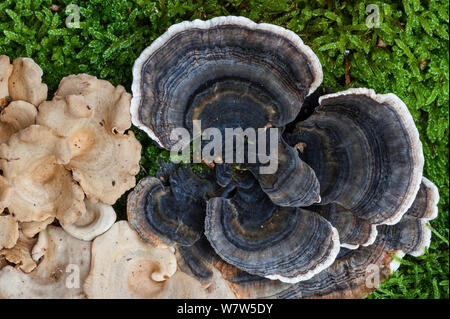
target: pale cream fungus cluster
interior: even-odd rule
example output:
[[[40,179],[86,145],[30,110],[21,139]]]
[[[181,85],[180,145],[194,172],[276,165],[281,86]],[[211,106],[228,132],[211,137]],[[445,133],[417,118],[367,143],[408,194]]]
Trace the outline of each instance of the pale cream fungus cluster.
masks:
[[[16,58],[11,65],[9,57],[0,55],[0,298],[127,298],[131,297],[150,298],[230,298],[234,296],[226,284],[205,287],[196,279],[177,269],[177,259],[174,249],[167,246],[144,243],[126,221],[116,222],[116,214],[112,206],[126,191],[135,186],[135,176],[139,170],[141,146],[130,129],[131,123],[130,106],[131,96],[121,85],[115,87],[107,81],[85,74],[71,75],[62,79],[52,100],[47,100],[47,86],[41,82],[43,71],[31,58]]]

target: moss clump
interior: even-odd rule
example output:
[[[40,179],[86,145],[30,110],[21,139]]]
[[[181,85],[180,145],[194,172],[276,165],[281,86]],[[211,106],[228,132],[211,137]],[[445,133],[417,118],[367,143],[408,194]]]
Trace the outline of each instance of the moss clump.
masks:
[[[141,51],[173,24],[184,20],[207,19],[221,15],[243,15],[257,22],[274,23],[290,29],[299,34],[318,56],[324,68],[324,84],[336,90],[361,86],[372,88],[378,93],[393,92],[406,102],[420,131],[425,155],[425,175],[438,186],[441,196],[439,218],[432,222],[435,234],[428,254],[419,258],[406,258],[399,270],[371,298],[449,298],[448,209],[448,141],[449,59],[448,42],[449,3],[445,0],[370,1],[379,7],[380,28],[368,28],[365,22],[368,15],[365,1],[251,0],[186,0],[151,1],[147,0],[93,0],[89,1],[71,0],[5,0],[0,3],[0,54],[9,55],[12,59],[22,56],[32,57],[44,70],[44,80],[49,86],[50,92],[55,90],[61,78],[69,74],[85,72],[124,86],[130,91],[132,64]],[[168,159],[168,152],[159,150],[143,133],[133,128],[143,145],[140,178],[148,174],[154,175],[158,167],[157,158]],[[77,4],[80,9],[80,28],[67,28],[65,22],[68,15],[65,11],[68,4]],[[125,196],[115,205],[121,217],[125,217]]]

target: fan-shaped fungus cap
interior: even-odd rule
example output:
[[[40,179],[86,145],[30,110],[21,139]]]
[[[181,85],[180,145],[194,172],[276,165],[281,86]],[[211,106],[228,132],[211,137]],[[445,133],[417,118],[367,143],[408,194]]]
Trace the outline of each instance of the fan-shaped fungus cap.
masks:
[[[275,280],[292,283],[308,279],[332,264],[339,251],[339,239],[337,231],[323,218],[313,212],[297,208],[275,206],[260,188],[256,182],[254,187],[247,189],[239,189],[231,199],[217,197],[208,201],[205,225],[205,234],[217,254],[225,261],[249,273]]]
[[[65,231],[74,237],[86,241],[90,241],[99,235],[107,231],[115,222],[117,217],[113,207],[99,202],[95,203],[85,199],[86,212],[83,216],[79,217],[75,223],[69,225],[63,226]]]
[[[306,144],[301,155],[302,159],[313,168],[320,183],[322,204],[334,202],[375,224],[395,224],[410,207],[417,193],[421,181],[424,158],[418,132],[406,106],[395,94],[377,94],[372,90],[360,88],[322,96],[319,100],[320,105],[308,119],[298,123],[295,132],[298,140]]]
[[[69,75],[62,79],[55,94],[56,96],[65,97],[71,95],[82,95],[86,104],[93,110],[93,117],[98,123],[102,122],[107,131],[113,134],[124,133],[131,125],[130,103],[131,99],[131,95],[127,93],[124,87],[120,85],[114,87],[109,81],[97,79],[96,77],[85,74]]]
[[[144,50],[134,64],[132,89],[133,95],[131,111],[134,124],[145,131],[162,147],[169,148],[175,143],[170,140],[171,129],[181,127],[192,128],[192,120],[202,120],[202,127],[230,128],[235,127],[263,127],[268,123],[280,127],[293,120],[299,111],[304,98],[316,88],[322,80],[322,70],[318,59],[309,47],[293,32],[278,26],[267,24],[257,24],[246,18],[229,16],[202,21],[183,22],[172,26],[160,37]]]
[[[0,108],[6,106],[11,101],[16,101],[20,100],[28,102],[36,106],[46,99],[47,95],[47,86],[41,82],[43,71],[31,58],[18,58],[14,60],[12,66],[9,62],[9,58],[6,56],[0,56]]]
[[[377,235],[377,230],[376,225],[372,224],[369,220],[358,217],[356,214],[334,203],[324,205],[315,205],[307,208],[318,213],[332,224],[338,230],[341,246],[350,249],[355,249],[359,247],[359,245],[366,246],[371,245],[374,241]]]
[[[141,240],[136,232],[131,229],[126,221],[118,221],[107,232],[95,239],[92,245],[92,252],[91,269],[84,285],[84,291],[89,298],[197,298],[204,296],[203,289],[198,281],[182,272],[177,271],[177,261],[173,249],[163,246],[156,246],[145,243]]]
[[[213,266],[220,258],[214,251],[204,234],[196,243],[190,246],[176,246],[176,251],[178,263],[179,266],[182,271],[194,277],[205,285],[210,284],[213,279]]]
[[[217,186],[212,179],[212,175],[200,176],[188,168],[178,168],[168,177],[170,186],[165,186],[160,179],[149,177],[143,178],[128,196],[127,205],[128,219],[131,225],[146,242],[156,242],[161,241],[170,245],[177,244],[189,246],[196,242],[202,235],[205,215],[204,203],[208,195],[214,192]]]
[[[42,69],[30,58],[18,58],[13,61],[13,69],[9,79],[9,93],[12,100],[23,100],[37,106],[47,98],[47,85],[42,83],[41,80],[43,73]]]
[[[342,248],[334,263],[329,267],[308,280],[293,284],[288,284],[277,281],[272,281],[246,273],[228,264],[222,263],[217,265],[225,279],[229,282],[237,296],[241,298],[360,298],[364,297],[376,288],[377,280],[379,284],[390,274],[397,270],[399,262],[394,259],[392,255],[402,258],[406,254],[419,255],[424,253],[424,249],[429,243],[429,230],[423,223],[431,216],[436,218],[436,214],[427,214],[435,211],[438,197],[437,188],[427,180],[423,180],[420,191],[411,207],[398,223],[394,225],[382,225],[377,227],[378,235],[374,243],[368,246],[362,246],[353,250]],[[428,216],[423,219],[416,216]]]
[[[7,142],[0,145],[0,169],[4,172],[0,177],[0,208],[8,208],[19,222],[42,221],[50,217],[57,217],[61,224],[71,224],[85,212],[84,199],[84,194],[82,190],[72,178],[71,174],[61,164],[67,163],[70,158],[70,150],[64,139],[55,135],[49,128],[37,125],[33,125],[13,135]]]
[[[90,243],[76,239],[66,233],[61,227],[49,226],[39,234],[38,242],[34,245],[32,252],[33,259],[40,262],[36,269],[29,274],[25,274],[9,266],[4,267],[0,272],[0,298],[83,298],[84,296],[80,286],[88,274],[90,262]]]
[[[393,247],[400,249],[405,253],[415,256],[422,256],[425,252],[425,248],[430,247],[431,237],[431,229],[426,226],[427,222],[437,217],[438,210],[437,205],[439,201],[439,193],[437,187],[428,179],[423,177],[417,196],[413,203],[401,220],[392,227],[382,226],[385,234],[388,232],[389,244]]]
[[[66,168],[72,170],[74,179],[78,181],[89,199],[93,201],[99,201],[112,205],[127,190],[135,185],[135,176],[139,170],[139,165],[141,146],[134,136],[133,132],[123,133],[131,124],[129,110],[130,97],[121,86],[115,87],[108,82],[86,75],[68,76],[62,80],[53,100],[41,103],[36,123],[52,128],[58,135],[63,137],[69,142],[72,155],[70,162],[66,164]]]

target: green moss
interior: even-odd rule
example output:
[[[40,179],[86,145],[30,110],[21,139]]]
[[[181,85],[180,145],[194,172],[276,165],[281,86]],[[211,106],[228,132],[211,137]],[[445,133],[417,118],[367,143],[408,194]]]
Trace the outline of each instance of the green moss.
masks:
[[[256,21],[277,24],[288,28],[299,34],[318,56],[323,66],[325,84],[336,89],[364,86],[375,89],[377,93],[393,92],[405,101],[420,131],[425,157],[424,174],[438,186],[441,196],[439,205],[440,217],[431,224],[444,240],[435,235],[428,254],[419,258],[407,257],[397,273],[390,278],[371,298],[449,298],[448,211],[448,136],[449,64],[448,41],[449,3],[445,0],[369,1],[380,7],[380,28],[367,29],[365,22],[367,17],[365,1],[335,1],[331,0],[309,1],[238,0],[226,1],[219,0],[201,1],[93,0],[89,1],[71,0],[58,1],[44,0],[5,0],[0,3],[0,54],[9,55],[12,59],[22,56],[32,57],[44,70],[44,81],[49,85],[50,93],[54,92],[61,78],[69,74],[85,72],[124,86],[130,91],[132,64],[142,50],[174,23],[199,18],[205,19],[220,15],[244,15]],[[158,167],[157,159],[168,160],[168,151],[161,151],[144,133],[132,128],[143,145],[140,178],[148,174],[154,175]],[[80,5],[80,29],[66,29],[66,6],[71,3]],[[121,218],[125,218],[125,195],[115,206]],[[48,8],[53,5],[59,6],[59,11],[53,12]]]

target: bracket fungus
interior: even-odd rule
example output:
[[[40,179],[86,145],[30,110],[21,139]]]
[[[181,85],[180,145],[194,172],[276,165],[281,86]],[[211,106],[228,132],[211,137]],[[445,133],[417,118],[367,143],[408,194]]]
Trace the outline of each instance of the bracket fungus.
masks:
[[[382,225],[378,227],[378,234],[373,244],[352,249],[341,248],[338,256],[332,265],[308,280],[292,284],[275,281],[249,274],[238,268],[224,262],[220,262],[215,265],[221,272],[224,278],[228,281],[237,297],[242,298],[361,298],[366,296],[391,274],[398,269],[399,263],[392,255],[402,258],[407,254],[418,256],[422,255],[430,243],[431,230],[424,224],[429,220],[436,217],[437,205],[439,196],[435,185],[423,178],[419,192],[410,209],[405,213],[400,222],[394,225]]]
[[[190,168],[174,168],[167,180],[165,186],[159,178],[149,177],[143,178],[128,196],[127,206],[128,221],[146,242],[162,242],[169,245],[177,244],[187,246],[194,244],[203,235],[203,222],[205,217],[204,202],[208,195],[214,193],[217,186],[210,173],[202,176],[193,172]]]
[[[209,200],[206,211],[205,234],[217,254],[225,261],[247,272],[272,279],[293,283],[310,278],[315,274],[328,267],[334,260],[339,250],[339,240],[337,232],[328,221],[313,212],[293,207],[278,207],[274,205],[256,182],[253,187],[246,189],[239,189],[231,199],[217,197]]]
[[[42,70],[29,58],[18,58],[11,64],[8,57],[0,55],[0,297],[119,298],[361,298],[377,287],[370,274],[376,270],[381,281],[400,267],[396,257],[423,255],[430,244],[431,232],[426,223],[437,216],[438,191],[432,182],[422,176],[424,159],[417,129],[406,105],[395,94],[376,94],[372,89],[360,88],[330,94],[328,90],[316,90],[322,82],[322,68],[315,54],[295,33],[274,25],[255,23],[244,17],[219,17],[211,20],[184,22],[174,25],[142,52],[133,67],[133,97],[122,87],[86,74],[71,75],[62,79],[53,99],[47,102],[47,86],[41,82]],[[189,142],[196,141],[197,119],[203,128],[215,128],[221,133],[231,129],[262,131],[264,142],[246,137],[243,163],[233,156],[231,163],[223,153],[212,161],[204,160],[210,169],[198,170],[189,165],[164,164],[154,177],[144,177],[129,194],[127,200],[127,221],[119,221],[111,205],[136,183],[135,176],[139,170],[141,147],[130,128],[132,122],[147,133],[161,148],[170,149],[181,141],[172,138],[174,130],[181,128],[190,133]],[[256,143],[277,151],[276,170],[268,173],[260,171],[265,161],[250,162],[250,145]],[[80,286],[68,290],[66,267],[72,264],[80,266]],[[273,146],[267,137],[271,128],[279,129]],[[50,225],[56,218],[62,227]]]
[[[19,269],[25,273],[31,272],[36,266],[36,262],[32,259],[31,252],[33,247],[36,242],[36,238],[29,238],[19,231],[19,236],[13,247],[0,250],[0,256],[4,256],[5,260],[6,260],[10,263],[15,264]]]
[[[376,225],[371,223],[370,220],[361,218],[351,211],[345,209],[337,204],[332,203],[325,205],[316,205],[309,208],[309,209],[318,213],[332,224],[338,230],[341,246],[350,249],[355,249],[359,247],[359,245],[366,246],[371,245],[374,241],[377,235],[377,230]]]
[[[151,177],[144,178],[129,195],[127,210],[130,224],[146,242],[172,245],[175,249],[181,268],[207,286],[218,269],[236,297],[271,298],[361,297],[371,291],[365,284],[367,270],[373,264],[383,271],[382,280],[397,267],[392,256],[421,255],[429,244],[431,233],[424,224],[437,215],[437,189],[427,180],[422,178],[424,159],[417,129],[406,105],[395,94],[376,94],[372,89],[360,88],[334,93],[328,88],[317,90],[322,80],[322,69],[316,56],[293,32],[267,24],[257,24],[243,17],[221,17],[205,21],[182,22],[173,26],[144,50],[134,64],[131,109],[133,123],[144,131],[162,148],[170,149],[180,141],[173,136],[173,129],[183,128],[191,134],[190,142],[198,138],[198,119],[204,128],[214,128],[222,133],[228,129],[281,129],[277,139],[278,160],[276,172],[264,174],[259,171],[261,162],[222,161],[227,156],[219,156],[214,165],[204,160],[214,171],[215,191],[207,192],[189,179],[172,181],[176,170],[164,171],[162,180]],[[256,143],[247,136],[246,145]],[[252,154],[247,147],[246,160]]]
[[[322,69],[317,57],[294,32],[269,24],[257,24],[247,18],[230,16],[216,18],[206,21],[183,22],[172,26],[166,32],[143,51],[133,66],[133,77],[131,109],[133,123],[144,131],[163,148],[169,149],[179,141],[170,138],[174,128],[186,128],[195,139],[194,121],[201,121],[201,127],[218,129],[222,133],[229,129],[264,129],[270,127],[281,128],[295,119],[306,96],[314,91],[322,80]],[[319,186],[314,173],[308,165],[302,162],[290,147],[279,140],[279,148],[286,160],[280,160],[278,172],[270,178],[255,174],[268,194],[279,205],[307,206],[318,201]],[[296,187],[291,187],[290,182],[295,182]]]
[[[108,82],[85,74],[68,76],[61,81],[58,91],[51,101],[47,101],[47,86],[41,82],[42,70],[30,58],[17,58],[11,65],[7,56],[0,56],[0,269],[0,298],[84,298],[79,281],[84,281],[89,271],[91,240],[106,231],[114,224],[117,217],[111,205],[127,190],[135,185],[135,175],[139,170],[141,145],[135,138],[133,132],[124,132],[131,127],[130,103],[131,97],[122,86],[115,87]],[[62,227],[50,226],[56,220]],[[76,272],[71,278],[70,272]]]
[[[373,90],[358,88],[321,96],[319,100],[319,105],[310,117],[298,123],[294,131],[297,139],[307,145],[301,155],[302,159],[314,169],[320,184],[321,204],[336,203],[375,224],[396,224],[413,202],[421,182],[424,159],[418,132],[411,115],[403,102],[393,94],[376,94]]]
[[[41,69],[32,59],[26,58],[16,58],[11,65],[9,57],[4,55],[0,57],[0,143],[6,142],[12,134],[35,123],[37,111],[36,107],[47,98],[47,86],[40,81],[43,73]]]
[[[23,101],[13,101],[0,112],[0,143],[4,143],[15,133],[35,123],[36,118],[37,114],[37,110],[35,106],[27,102]]]
[[[16,243],[19,237],[19,229],[17,221],[10,215],[0,215],[0,249],[7,248],[13,248]]]
[[[79,182],[88,199],[95,202],[100,201],[111,206],[126,191],[135,185],[135,176],[139,171],[139,165],[141,146],[134,136],[133,131],[123,132],[131,126],[129,110],[130,96],[121,85],[116,87],[106,81],[88,75],[82,74],[65,77],[61,82],[53,100],[44,102],[39,107],[39,113],[37,117],[37,124],[43,125],[52,129],[67,141],[70,146],[72,157],[64,166],[72,171],[74,179]]]
[[[133,66],[133,96],[131,110],[134,124],[145,131],[161,146],[167,148],[175,143],[169,139],[171,128],[182,127],[192,127],[192,119],[198,119],[204,121],[204,127],[222,127],[217,124],[240,126],[244,129],[248,127],[264,127],[268,122],[280,127],[295,119],[304,98],[316,89],[322,80],[322,70],[318,59],[309,47],[293,32],[271,24],[257,24],[245,17],[217,17],[207,21],[196,20],[191,22],[183,22],[172,26],[160,37],[144,50]],[[220,120],[216,118],[221,113]]]

